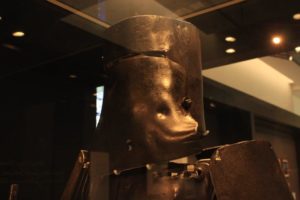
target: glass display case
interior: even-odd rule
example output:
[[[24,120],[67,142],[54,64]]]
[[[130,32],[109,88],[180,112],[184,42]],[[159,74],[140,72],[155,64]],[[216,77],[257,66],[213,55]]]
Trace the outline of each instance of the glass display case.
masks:
[[[299,175],[300,85],[300,57],[299,2],[247,0],[192,0],[182,1],[160,0],[31,0],[27,2],[14,1],[0,2],[0,50],[1,54],[0,83],[2,94],[0,101],[0,145],[1,149],[0,174],[0,199],[70,199],[113,200],[207,199],[228,200],[297,199],[299,195]]]

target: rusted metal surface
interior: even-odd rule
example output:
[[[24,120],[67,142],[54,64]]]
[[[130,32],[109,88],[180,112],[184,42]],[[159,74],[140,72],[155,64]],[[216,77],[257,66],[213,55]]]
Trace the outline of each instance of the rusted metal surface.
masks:
[[[201,156],[201,137],[206,134],[203,112],[200,42],[197,29],[189,23],[158,16],[137,16],[123,21],[112,27],[106,33],[107,39],[113,43],[108,49],[106,72],[108,77],[105,87],[103,108],[91,150],[90,182],[89,199],[94,200],[194,200],[198,199],[209,200],[293,200],[274,153],[268,142],[245,142],[208,149]],[[185,165],[161,165],[173,159],[197,153],[197,158],[206,159]]]
[[[10,189],[9,195],[9,199],[7,200],[16,200],[18,199],[19,185],[17,184],[11,184]]]
[[[293,200],[286,181],[283,175],[276,157],[269,143],[262,141],[251,141],[249,142],[243,142],[231,145],[225,145],[217,150],[212,157],[210,166],[211,176],[215,190],[216,195],[218,200]]]
[[[110,188],[109,199],[120,200],[142,200],[140,199],[149,200],[192,200],[205,199],[212,200],[214,195],[209,176],[209,172],[207,168],[203,167],[203,163],[196,165],[180,165],[176,164],[172,166],[166,166],[152,165],[151,168],[139,168],[123,172],[119,175],[113,175],[109,176],[110,182]]]
[[[158,16],[137,16],[123,21],[111,27],[106,33],[107,39],[114,43],[108,50],[109,54],[105,59],[110,63],[106,66],[108,79],[105,86],[103,108],[100,121],[95,135],[92,151],[106,153],[109,158],[110,173],[114,170],[124,170],[142,166],[148,163],[155,163],[169,160],[201,151],[201,137],[206,134],[203,112],[200,43],[198,31],[192,24],[186,22]]]
[[[149,200],[230,200],[274,200],[292,200],[292,197],[275,155],[269,143],[264,141],[247,141],[229,145],[220,146],[216,148],[208,149],[204,155],[196,155],[203,158],[191,164],[178,164],[174,163],[158,164],[149,164],[144,167],[121,171],[114,171],[114,174],[103,175],[102,168],[93,168],[94,172],[90,174],[92,180],[99,179],[90,183],[99,192],[88,194],[82,191],[86,190],[87,185],[83,188],[78,188],[73,193],[83,193],[82,198],[73,198],[77,196],[72,194],[72,199],[111,200],[138,200],[142,199]],[[211,154],[211,151],[214,151],[213,155],[203,159],[207,155]]]
[[[87,199],[88,185],[89,184],[88,175],[89,164],[88,153],[86,150],[81,150],[76,161],[73,169],[71,173],[70,177],[68,181],[61,197],[61,200],[85,200]]]

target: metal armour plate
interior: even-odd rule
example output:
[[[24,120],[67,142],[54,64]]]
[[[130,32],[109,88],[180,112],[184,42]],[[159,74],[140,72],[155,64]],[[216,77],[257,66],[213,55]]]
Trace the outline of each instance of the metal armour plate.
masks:
[[[213,191],[212,186],[210,185],[208,172],[204,171],[198,176],[190,175],[192,176],[184,175],[184,171],[173,172],[169,174],[176,174],[174,175],[162,175],[160,171],[152,170],[148,170],[141,168],[131,170],[123,173],[117,176],[113,175],[110,176],[110,191],[109,200],[178,200],[211,200],[213,195],[212,193]]]
[[[283,175],[276,157],[269,143],[262,141],[252,141],[250,142],[243,142],[231,145],[227,145],[218,149],[212,157],[211,164],[211,175],[213,184],[215,188],[215,192],[218,200],[293,200],[286,181]]]

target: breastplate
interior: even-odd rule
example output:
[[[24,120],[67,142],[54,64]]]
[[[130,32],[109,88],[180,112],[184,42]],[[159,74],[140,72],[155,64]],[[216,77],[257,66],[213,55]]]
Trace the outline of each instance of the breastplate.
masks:
[[[109,176],[110,182],[109,184],[110,188],[109,199],[118,200],[195,200],[210,200],[214,199],[213,187],[211,183],[208,168],[208,163],[201,162],[195,165],[186,165],[170,164],[167,166],[161,166],[153,165],[149,167],[140,168],[127,171],[119,175],[113,175]]]

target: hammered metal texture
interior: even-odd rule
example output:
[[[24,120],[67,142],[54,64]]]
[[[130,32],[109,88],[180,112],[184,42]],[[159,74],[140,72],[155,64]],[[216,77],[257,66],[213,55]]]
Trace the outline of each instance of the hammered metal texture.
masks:
[[[119,175],[113,175],[109,176],[110,189],[109,196],[109,200],[180,200],[212,200],[214,195],[213,190],[209,177],[209,172],[204,170],[198,173],[200,175],[195,175],[187,174],[180,170],[159,171],[153,170],[148,170],[145,168],[140,168],[138,169],[130,170],[123,173]]]
[[[215,192],[218,200],[293,200],[292,196],[275,155],[268,142],[260,141],[252,141],[250,142],[244,142],[225,146],[218,149],[212,158],[210,167],[213,184],[215,188]]]
[[[110,173],[114,170],[124,170],[145,165],[147,163],[157,163],[200,152],[201,148],[201,138],[205,131],[203,108],[200,45],[198,30],[190,23],[157,16],[138,16],[123,21],[111,27],[107,32],[107,38],[116,44],[108,48],[110,65],[107,65],[107,72],[108,79],[105,86],[103,108],[93,145],[92,150],[106,153],[109,158]],[[120,46],[126,48],[119,50]]]

